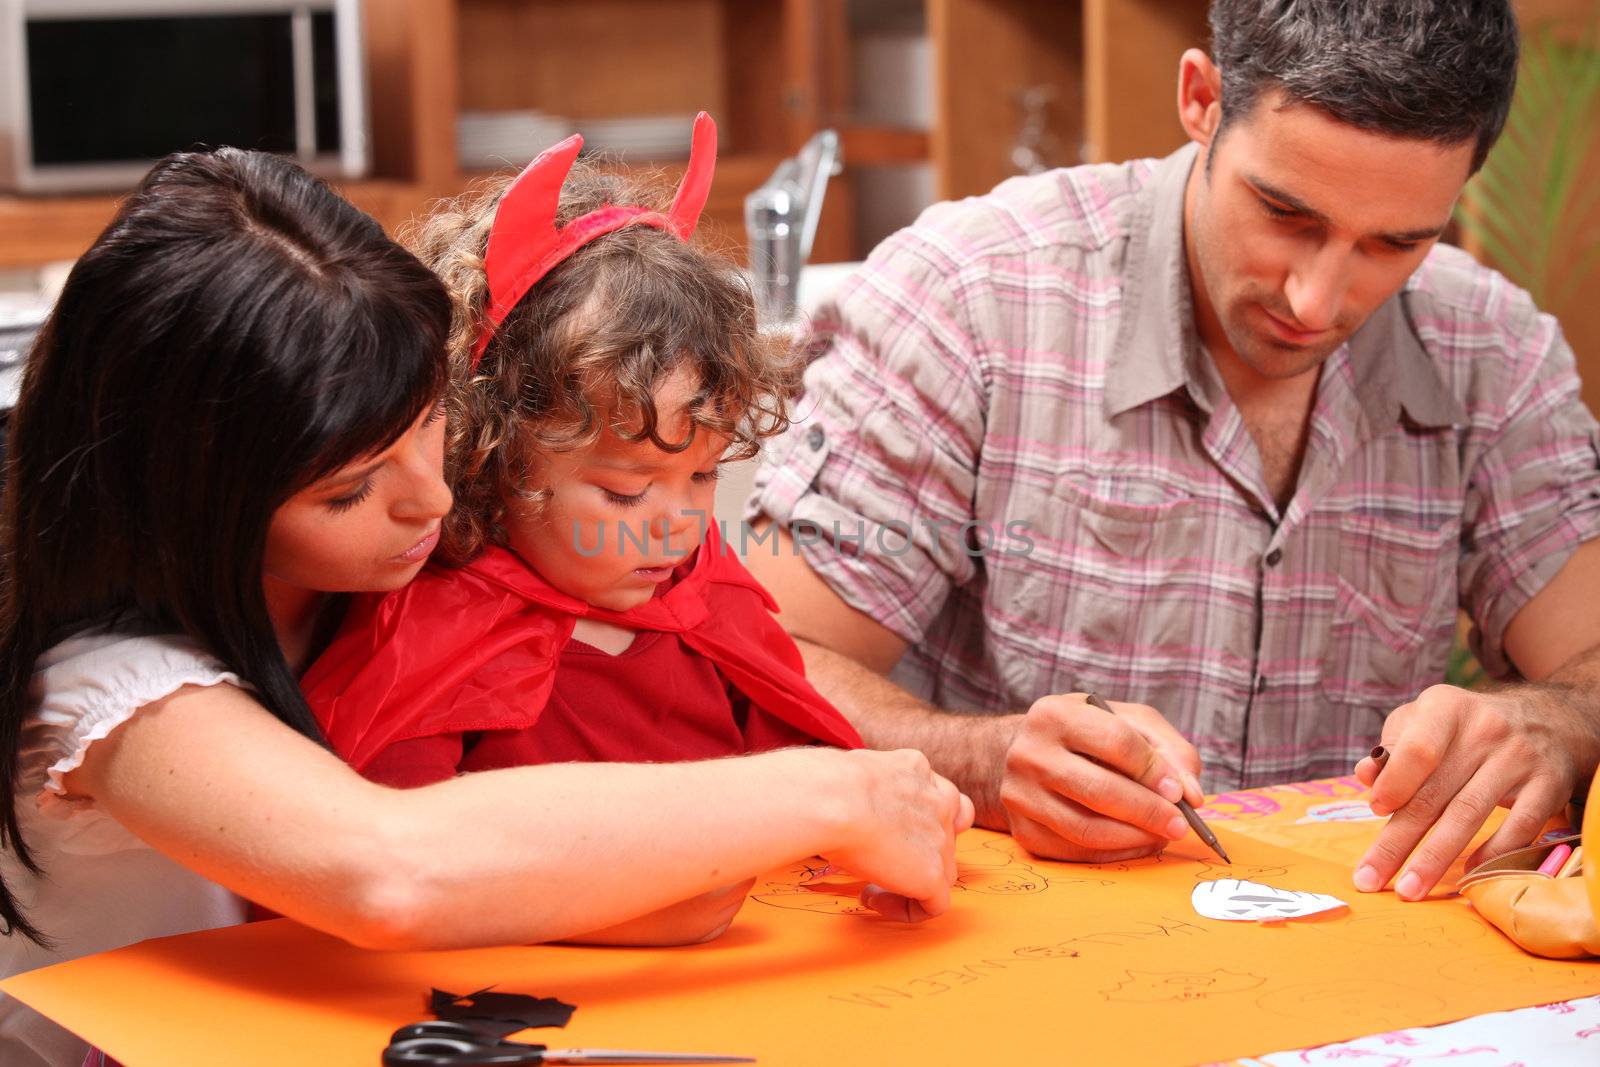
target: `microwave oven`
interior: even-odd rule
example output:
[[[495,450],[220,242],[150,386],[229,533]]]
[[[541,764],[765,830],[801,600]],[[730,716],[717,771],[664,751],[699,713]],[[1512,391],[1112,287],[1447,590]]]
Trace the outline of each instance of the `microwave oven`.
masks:
[[[0,0],[0,189],[34,194],[124,190],[137,182],[154,160],[172,151],[226,145],[283,153],[323,177],[361,177],[368,168],[368,128],[359,0]]]

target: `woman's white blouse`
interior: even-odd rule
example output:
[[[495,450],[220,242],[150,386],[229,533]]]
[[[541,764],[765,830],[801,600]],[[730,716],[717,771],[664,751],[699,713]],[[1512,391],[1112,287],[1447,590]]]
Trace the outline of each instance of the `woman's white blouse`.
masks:
[[[23,869],[9,849],[0,852],[0,872],[34,925],[55,942],[48,950],[17,934],[0,937],[0,977],[147,939],[239,923],[245,919],[246,904],[235,895],[156,852],[87,800],[67,795],[62,779],[81,764],[90,745],[105,737],[145,706],[187,685],[241,684],[237,676],[186,638],[97,631],[78,634],[47,651],[37,663],[30,693],[35,709],[22,731],[16,804],[22,836],[44,876]],[[84,1043],[19,1002],[0,993],[0,1063],[10,1067],[79,1067],[87,1049]]]

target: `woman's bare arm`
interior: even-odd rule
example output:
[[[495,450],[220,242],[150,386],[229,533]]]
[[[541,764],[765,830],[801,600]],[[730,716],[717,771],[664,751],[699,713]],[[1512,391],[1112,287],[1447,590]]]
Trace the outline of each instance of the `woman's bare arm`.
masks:
[[[946,908],[954,875],[953,834],[970,816],[970,805],[917,754],[796,749],[750,757],[681,764],[561,764],[483,772],[408,791],[369,784],[332,754],[283,726],[242,690],[188,687],[145,708],[88,752],[84,764],[67,777],[67,786],[180,863],[262,905],[357,944],[389,948],[436,948],[555,940],[602,929],[818,852],[936,914]]]

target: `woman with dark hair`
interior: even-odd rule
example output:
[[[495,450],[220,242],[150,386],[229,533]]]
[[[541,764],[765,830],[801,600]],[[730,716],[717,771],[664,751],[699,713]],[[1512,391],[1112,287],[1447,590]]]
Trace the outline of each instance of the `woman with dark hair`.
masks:
[[[438,280],[367,218],[293,165],[270,156],[226,149],[168,157],[156,166],[74,270],[31,356],[12,424],[0,537],[0,913],[0,976],[139,940],[241,921],[247,899],[361,945],[416,948],[527,942],[582,935],[817,851],[893,891],[943,906],[953,874],[954,791],[915,754],[794,750],[745,759],[673,765],[552,766],[477,773],[409,792],[368,784],[325,748],[295,680],[338,621],[346,592],[392,589],[410,580],[428,556],[450,501],[442,480],[441,396],[449,305]],[[0,996],[0,1063],[76,1065],[85,1046],[15,1001]]]

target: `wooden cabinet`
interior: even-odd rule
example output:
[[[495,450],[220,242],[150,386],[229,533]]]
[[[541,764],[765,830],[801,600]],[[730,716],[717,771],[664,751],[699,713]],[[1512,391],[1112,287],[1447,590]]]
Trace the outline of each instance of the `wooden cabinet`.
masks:
[[[374,168],[369,179],[341,184],[341,191],[392,229],[485,172],[459,166],[455,130],[460,112],[534,108],[579,119],[710,110],[718,118],[724,152],[705,224],[735,251],[743,247],[742,198],[821,127],[840,130],[846,169],[830,188],[813,260],[857,259],[867,251],[855,238],[853,178],[862,168],[931,162],[938,198],[981,193],[1015,171],[1010,156],[1022,116],[1016,94],[1031,87],[1053,86],[1048,133],[1062,149],[1057,165],[1116,155],[1127,144],[1153,143],[1133,133],[1148,121],[1135,113],[1148,99],[1170,113],[1170,92],[1129,93],[1157,65],[1157,85],[1170,85],[1177,54],[1156,61],[1147,48],[1117,43],[1117,20],[1132,17],[1139,25],[1178,26],[1164,35],[1176,41],[1204,8],[1202,0],[904,0],[921,7],[933,55],[933,119],[926,130],[856,120],[850,97],[850,0],[366,0],[366,52],[369,74]],[[117,195],[68,197],[0,197],[0,266],[29,265],[76,256],[110,219]],[[1096,40],[1130,53],[1110,63],[1085,56],[1085,43]]]
[[[855,180],[866,168],[928,163],[935,199],[981,194],[1018,170],[1016,150],[1026,115],[1024,95],[1043,91],[1043,162],[1062,165],[1164,154],[1183,142],[1176,118],[1176,69],[1183,49],[1207,44],[1205,0],[643,0],[365,0],[374,168],[370,178],[341,185],[341,191],[392,229],[487,172],[461,168],[455,146],[460,113],[534,108],[580,119],[711,111],[719,121],[723,152],[705,223],[731,250],[743,250],[742,198],[819,128],[834,127],[842,134],[844,172],[830,189],[812,261],[856,260],[869,250],[854,232]],[[863,6],[874,3],[909,10],[925,29],[931,54],[931,116],[926,129],[889,126],[857,118],[851,85],[852,27]],[[0,268],[74,257],[110,219],[117,197],[0,197]],[[1579,18],[1594,0],[1520,0],[1525,19]],[[660,163],[670,179],[682,164]]]
[[[932,149],[937,194],[941,200],[981,194],[1018,171],[1011,156],[1024,120],[1023,93],[1047,86],[1051,99],[1042,102],[1047,136],[1057,148],[1046,160],[1056,166],[1080,162],[1083,133],[1082,5],[1077,3],[1032,3],[1022,0],[928,0],[929,27],[934,53],[935,120]]]
[[[365,180],[339,184],[340,191],[391,229],[490,171],[462,169],[457,158],[457,119],[463,110],[488,111],[535,108],[581,120],[711,111],[719,121],[722,150],[717,182],[706,213],[706,225],[737,251],[743,248],[742,200],[837,110],[840,52],[834,45],[843,28],[844,0],[365,0],[374,172]],[[118,195],[74,197],[0,197],[0,266],[19,266],[72,258],[88,244],[114,213]],[[830,212],[815,248],[821,260],[850,257],[848,183],[830,193]],[[672,180],[682,163],[668,160],[659,164]],[[686,153],[690,131],[686,120],[682,134]]]
[[[1115,161],[1168,154],[1187,140],[1177,119],[1177,74],[1180,56],[1190,47],[1206,48],[1210,38],[1205,0],[1084,0],[1084,82],[1085,162]]]

